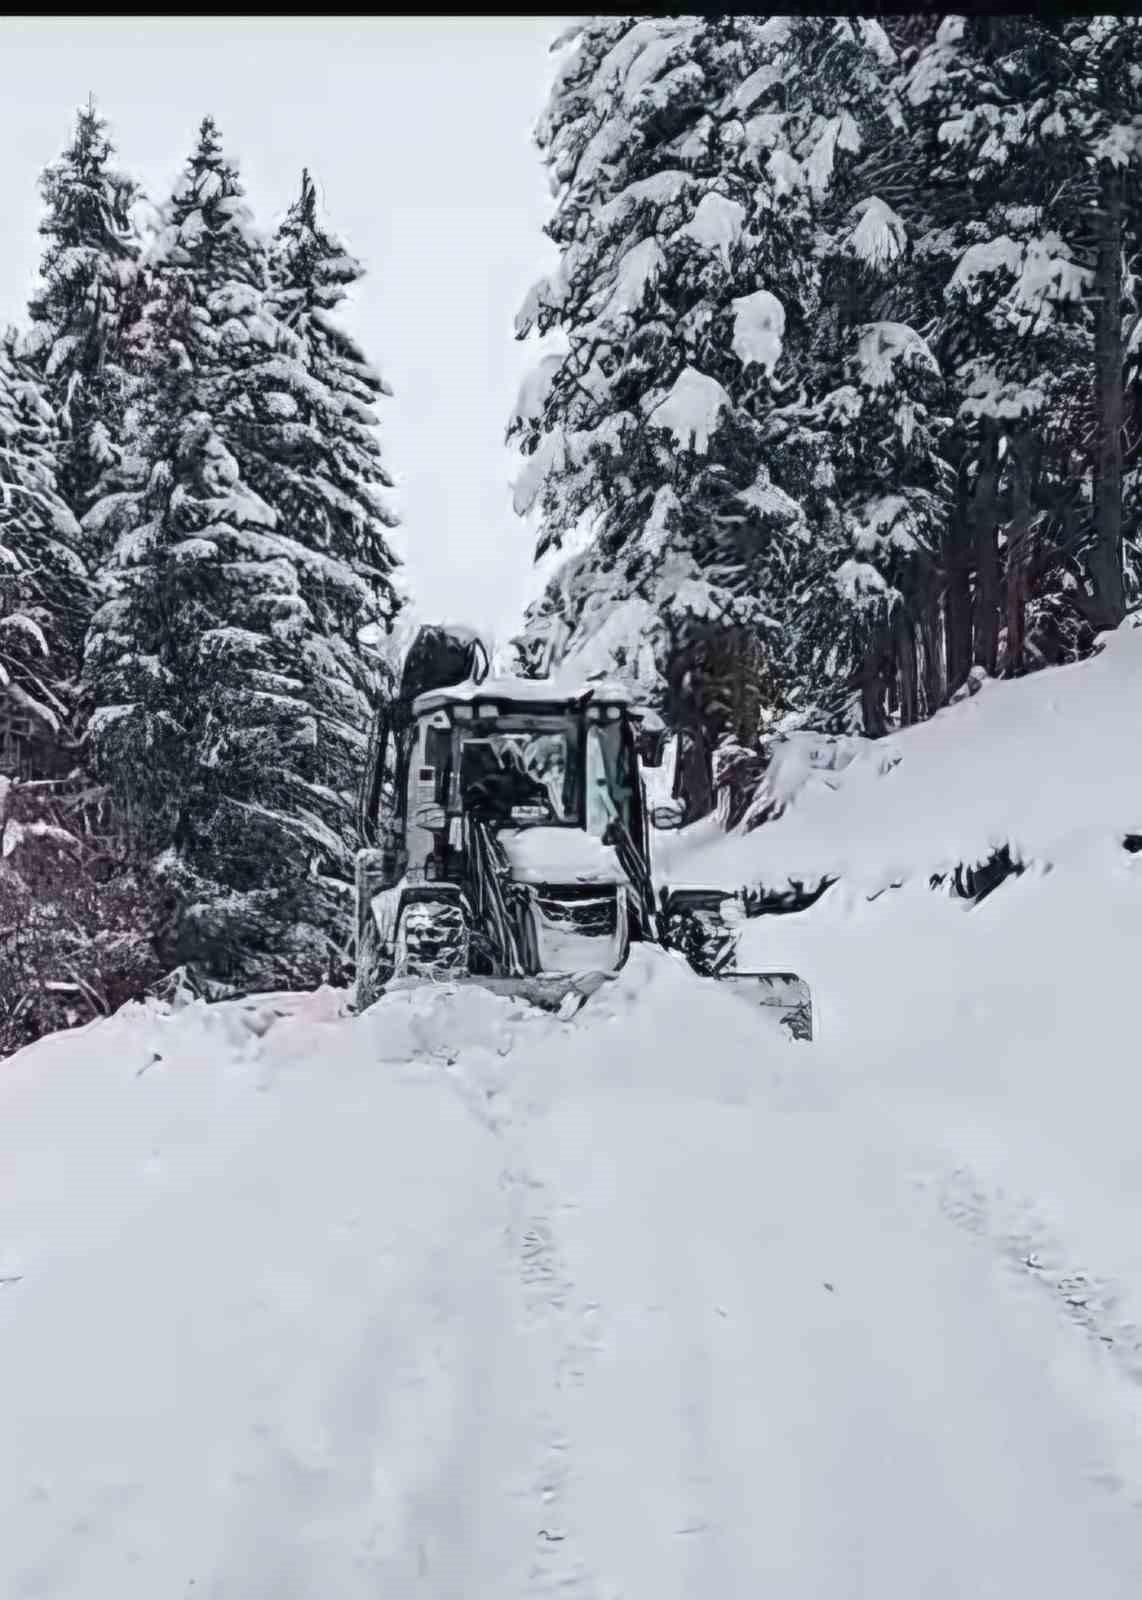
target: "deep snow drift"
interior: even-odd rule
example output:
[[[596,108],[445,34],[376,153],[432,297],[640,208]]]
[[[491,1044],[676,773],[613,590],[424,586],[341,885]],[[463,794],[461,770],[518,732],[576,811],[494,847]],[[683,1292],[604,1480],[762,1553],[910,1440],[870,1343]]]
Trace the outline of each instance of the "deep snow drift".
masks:
[[[135,1007],[87,1031],[42,1041],[6,1063],[0,1078],[0,1592],[62,1600],[200,1595],[215,1600],[372,1600],[379,1595],[485,1600],[560,1594],[591,1600],[728,1600],[772,1593],[786,1600],[1134,1597],[1142,1564],[1137,1388],[1113,1305],[1092,1328],[1043,1277],[1059,1265],[1036,1234],[1044,1266],[1024,1269],[1013,1250],[1002,1137],[1019,1114],[1056,1130],[1086,1106],[1088,1130],[1100,1120],[1089,1059],[1047,1072],[1033,1102],[1004,1066],[1009,1017],[994,1017],[992,1059],[923,1047],[883,1058],[862,1040],[802,1046],[669,956],[637,950],[625,972],[569,1024],[478,990],[402,991],[350,1021],[331,991],[300,999],[277,1021],[269,1007],[192,1007],[170,1017]],[[1069,1194],[1070,1165],[1036,1193]],[[943,1122],[966,1082],[958,1123]]]

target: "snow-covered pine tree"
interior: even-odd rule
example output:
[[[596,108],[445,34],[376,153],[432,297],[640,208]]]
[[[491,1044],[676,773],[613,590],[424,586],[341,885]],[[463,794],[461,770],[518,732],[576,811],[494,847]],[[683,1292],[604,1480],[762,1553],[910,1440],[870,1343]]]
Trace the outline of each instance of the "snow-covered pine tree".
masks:
[[[578,27],[537,134],[559,196],[547,231],[563,252],[555,275],[533,288],[517,322],[517,336],[559,329],[567,347],[544,358],[523,389],[508,431],[529,458],[517,484],[516,509],[540,512],[539,556],[585,527],[590,541],[560,569],[529,616],[519,648],[533,664],[565,659],[581,670],[635,677],[690,740],[693,758],[688,795],[698,812],[709,807],[712,752],[726,732],[751,741],[758,733],[759,697],[729,692],[764,642],[771,669],[782,653],[775,602],[806,531],[800,504],[776,484],[764,461],[762,417],[790,379],[787,346],[806,342],[815,307],[803,208],[786,194],[780,172],[757,158],[744,117],[753,84],[768,71],[781,20],[737,19],[596,20]],[[727,706],[742,707],[741,727],[730,727]]]
[[[894,84],[899,59],[885,29],[874,19],[786,18],[768,71],[753,81],[748,136],[768,151],[769,165],[808,210],[820,313],[798,363],[800,393],[795,403],[774,407],[766,421],[767,461],[776,480],[800,501],[813,535],[801,548],[785,612],[793,672],[793,694],[802,721],[883,732],[889,716],[909,722],[940,701],[939,653],[933,616],[941,529],[946,517],[946,474],[940,454],[945,426],[929,409],[942,392],[938,366],[916,325],[910,285],[912,238],[897,208],[915,179],[907,125]],[[799,435],[800,468],[788,456]]]
[[[0,340],[0,765],[39,767],[41,760],[54,767],[66,753],[71,733],[83,630],[92,605],[92,589],[80,550],[80,529],[58,491],[58,435],[52,410],[35,371],[21,358],[15,333],[10,330]]]
[[[313,982],[330,968],[329,924],[336,920],[343,838],[327,819],[341,804],[324,786],[306,636],[312,621],[301,574],[320,572],[324,558],[281,527],[275,510],[254,491],[239,462],[256,454],[258,418],[285,414],[301,361],[299,341],[277,322],[268,303],[266,252],[249,214],[235,168],[223,157],[216,128],[208,117],[169,205],[150,269],[151,297],[134,342],[146,379],[137,453],[150,467],[143,484],[106,497],[92,517],[117,537],[108,595],[89,637],[86,670],[93,706],[91,737],[99,768],[134,825],[147,836],[172,900],[165,959],[225,985]]]
[[[1142,118],[1138,97],[1142,84],[1142,24],[1137,17],[1069,18],[1062,31],[1071,57],[1082,63],[1078,79],[1083,89],[1074,122],[1089,175],[1090,262],[1094,305],[1094,437],[1091,536],[1085,559],[1091,587],[1093,622],[1104,627],[1117,625],[1141,581],[1137,524],[1124,538],[1124,442],[1126,414],[1124,371],[1128,353],[1126,319],[1135,324],[1139,313],[1139,276],[1127,272],[1127,262],[1136,263],[1142,248]],[[1137,488],[1131,485],[1130,500],[1136,504]]]
[[[925,341],[908,324],[882,321],[862,325],[841,382],[815,409],[831,430],[837,523],[827,523],[806,554],[801,594],[804,621],[795,641],[813,722],[837,732],[858,728],[873,737],[886,732],[891,720],[906,725],[934,710],[928,662],[936,650],[928,609],[948,502],[948,474],[941,450],[948,420],[942,411],[943,384],[935,358]]]
[[[132,284],[140,244],[130,216],[137,185],[111,165],[115,151],[93,101],[78,112],[73,138],[61,157],[43,172],[40,188],[47,209],[39,229],[47,241],[40,267],[41,281],[30,301],[27,350],[55,412],[60,430],[58,482],[60,493],[76,517],[82,519],[97,496],[101,479],[118,455],[125,402],[125,384],[120,337],[126,301]]]
[[[306,543],[343,562],[355,578],[348,581],[344,606],[363,626],[374,620],[390,626],[402,602],[393,578],[398,562],[385,535],[399,524],[383,493],[394,486],[383,462],[374,404],[392,390],[334,314],[365,270],[318,218],[315,186],[308,171],[303,171],[300,193],[277,231],[272,250],[270,304],[278,320],[299,342],[306,381],[299,384],[296,416],[278,404],[271,419],[285,459],[270,463],[265,490],[302,532]],[[280,468],[279,482],[271,477]]]
[[[1138,212],[1127,203],[1138,135],[1133,99],[1141,37],[1133,19],[953,18],[946,18],[907,67],[903,82],[915,142],[931,181],[917,186],[911,202],[929,213],[923,244],[928,284],[943,298],[933,339],[958,404],[952,447],[959,482],[945,543],[948,678],[953,689],[971,665],[1010,671],[1071,656],[1093,637],[1093,628],[1121,613],[1122,541],[1121,496],[1124,316],[1131,310],[1119,263],[1137,249]],[[1124,205],[1107,207],[1117,185]]]
[[[392,483],[383,463],[374,403],[392,391],[336,318],[336,311],[364,270],[319,218],[314,183],[306,170],[298,197],[279,226],[271,250],[269,307],[291,337],[297,355],[276,362],[273,389],[248,391],[249,411],[232,434],[232,446],[250,483],[277,513],[279,526],[308,553],[298,564],[300,590],[308,613],[298,644],[297,667],[318,723],[318,778],[329,799],[325,818],[343,840],[341,866],[347,883],[352,877],[355,795],[364,761],[373,705],[379,689],[377,652],[361,649],[362,635],[378,641],[390,633],[403,600],[394,581],[397,561],[386,536],[397,520],[384,499]]]

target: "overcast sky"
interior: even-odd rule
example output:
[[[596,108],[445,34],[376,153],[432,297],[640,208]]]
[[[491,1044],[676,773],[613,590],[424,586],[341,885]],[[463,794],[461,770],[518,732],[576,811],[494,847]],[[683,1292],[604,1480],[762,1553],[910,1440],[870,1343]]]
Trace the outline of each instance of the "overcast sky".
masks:
[[[509,485],[515,464],[502,439],[521,375],[534,355],[512,337],[512,319],[528,286],[555,258],[540,229],[550,207],[546,176],[530,137],[554,68],[547,47],[562,23],[551,17],[399,19],[0,19],[5,91],[0,100],[0,192],[4,222],[0,261],[0,322],[21,320],[39,256],[37,175],[69,139],[76,107],[93,92],[119,149],[119,160],[157,201],[166,197],[205,113],[214,115],[259,221],[270,227],[291,202],[304,164],[312,171],[330,222],[369,271],[346,310],[346,320],[396,391],[380,408],[385,458],[398,483],[396,503],[404,525],[398,541],[418,612],[427,617],[470,621],[505,636],[535,588],[528,531],[512,512]]]

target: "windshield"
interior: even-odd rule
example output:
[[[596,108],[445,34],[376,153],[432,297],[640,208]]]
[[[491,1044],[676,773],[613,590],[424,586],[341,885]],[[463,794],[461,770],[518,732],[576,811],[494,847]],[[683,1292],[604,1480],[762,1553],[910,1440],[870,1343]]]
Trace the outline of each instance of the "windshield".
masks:
[[[461,790],[464,807],[475,814],[517,826],[542,825],[581,825],[580,801],[574,754],[578,741],[575,728],[563,724],[539,731],[533,728],[516,731],[500,728],[484,736],[464,739],[461,763]]]

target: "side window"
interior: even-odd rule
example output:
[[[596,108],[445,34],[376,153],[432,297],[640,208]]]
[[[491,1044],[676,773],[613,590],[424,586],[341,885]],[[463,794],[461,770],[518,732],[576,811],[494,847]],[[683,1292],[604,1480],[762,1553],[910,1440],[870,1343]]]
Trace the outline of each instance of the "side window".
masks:
[[[432,765],[427,741],[431,731],[422,725],[414,733],[411,744],[407,774],[407,817],[410,824],[414,822],[417,811],[423,806],[435,803],[435,792],[437,773]]]
[[[434,786],[432,801],[440,805],[447,805],[448,787],[451,774],[452,733],[450,729],[438,729],[429,727],[426,731],[423,762],[425,770],[432,768],[432,776],[428,779]]]
[[[599,837],[618,813],[611,797],[602,738],[597,728],[591,725],[587,733],[586,766],[586,832]]]

